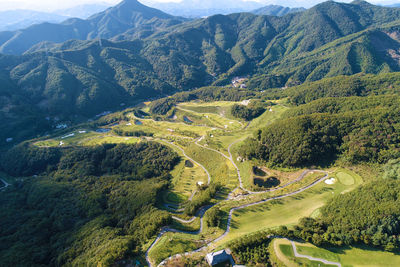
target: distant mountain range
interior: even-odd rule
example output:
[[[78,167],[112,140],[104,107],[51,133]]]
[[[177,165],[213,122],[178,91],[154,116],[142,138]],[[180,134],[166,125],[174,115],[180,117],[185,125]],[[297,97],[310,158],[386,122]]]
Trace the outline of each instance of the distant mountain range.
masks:
[[[57,14],[28,10],[11,10],[7,11],[0,11],[0,31],[14,31],[20,29],[26,28],[32,25],[42,23],[44,22],[59,23],[67,19],[68,17]]]
[[[95,14],[103,11],[112,6],[112,5],[109,4],[105,2],[102,3],[90,4],[79,5],[71,8],[64,9],[60,9],[53,12],[53,13],[72,18],[77,18],[86,19]]]
[[[74,18],[66,20],[60,24],[50,23],[37,24],[25,29],[13,32],[0,32],[0,53],[9,54],[22,54],[35,45],[43,41],[59,43],[72,39],[83,40],[89,40],[98,38],[110,39],[129,32],[129,34],[118,39],[132,39],[136,37],[140,37],[147,36],[161,28],[181,23],[184,19],[175,17],[158,10],[143,5],[135,0],[125,0],[116,6],[100,13],[96,14],[85,20]]]
[[[285,7],[277,5],[270,5],[251,11],[251,13],[258,15],[266,15],[279,16],[283,16],[290,13],[302,12],[306,10],[305,8],[293,8]]]
[[[0,31],[13,31],[21,29],[26,28],[33,25],[46,22],[51,23],[59,23],[69,18],[78,18],[85,19],[92,15],[97,13],[103,11],[110,6],[103,4],[89,4],[85,5],[82,5],[67,9],[63,10],[58,10],[51,13],[42,12],[30,10],[16,10],[0,11]]]
[[[196,18],[205,17],[217,14],[228,14],[242,12],[249,12],[256,9],[263,7],[262,4],[254,1],[232,0],[221,0],[217,1],[213,0],[184,0],[178,3],[170,2],[164,3],[160,2],[156,2],[149,4],[153,7],[173,15],[177,16],[181,16],[191,18]]]
[[[349,75],[362,72],[373,73],[400,71],[400,9],[376,6],[360,1],[349,4],[328,1],[305,11],[282,16],[260,16],[249,13],[211,16],[207,18],[188,21],[145,6],[133,0],[126,0],[116,6],[93,16],[87,20],[73,19],[60,24],[40,24],[16,33],[0,33],[1,48],[3,52],[19,54],[25,52],[23,56],[0,55],[0,100],[4,108],[0,112],[0,121],[13,128],[3,129],[5,133],[21,133],[28,123],[20,120],[27,111],[40,117],[55,116],[62,118],[89,117],[106,110],[120,107],[121,103],[128,103],[209,85],[226,85],[233,76],[251,76],[248,86],[258,90],[294,85],[340,75]]]

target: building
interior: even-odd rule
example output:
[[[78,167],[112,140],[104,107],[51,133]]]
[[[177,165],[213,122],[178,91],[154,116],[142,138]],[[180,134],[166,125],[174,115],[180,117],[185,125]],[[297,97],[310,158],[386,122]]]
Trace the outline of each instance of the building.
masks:
[[[207,254],[206,259],[209,265],[212,266],[223,263],[229,263],[233,266],[235,265],[234,262],[234,261],[230,253],[230,251],[222,250],[220,251],[219,251]]]

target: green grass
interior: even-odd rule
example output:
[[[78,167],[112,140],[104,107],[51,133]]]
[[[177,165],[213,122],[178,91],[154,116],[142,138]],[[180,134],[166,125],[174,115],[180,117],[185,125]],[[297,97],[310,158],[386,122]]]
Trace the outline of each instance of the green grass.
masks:
[[[117,144],[121,143],[130,144],[135,144],[141,141],[139,140],[141,139],[134,137],[122,137],[110,135],[105,135],[107,136],[99,136],[95,138],[93,138],[89,140],[85,140],[80,143],[80,145],[91,146],[99,145],[104,144]]]
[[[345,185],[353,185],[354,183],[355,182],[353,177],[349,174],[345,172],[338,172],[336,175],[336,176],[339,180],[339,182]]]
[[[163,260],[169,257],[169,256],[188,251],[194,250],[198,248],[200,244],[196,246],[196,244],[192,241],[193,236],[184,234],[178,234],[168,233],[163,236],[153,248],[150,252],[149,255],[152,260],[158,264]]]
[[[303,258],[298,258],[294,256],[293,247],[289,244],[279,244],[279,249],[282,255],[287,258],[286,261],[292,262],[294,266],[309,266],[313,267],[313,266],[318,267],[331,266],[335,266],[333,265],[327,265],[321,262],[317,261],[311,261],[307,259]],[[298,251],[300,254],[307,255],[307,254],[300,253],[299,249]]]
[[[294,257],[294,255],[293,250],[291,245],[284,244],[280,244],[279,247],[280,251],[287,257]]]
[[[194,144],[192,144],[185,149],[186,153],[201,164],[203,164],[210,174],[212,182],[219,183],[224,186],[232,190],[238,186],[238,180],[236,171],[234,167],[230,161],[219,154],[215,152],[198,146]]]
[[[272,107],[272,113],[268,110],[259,117],[253,120],[252,120],[247,129],[248,131],[252,132],[258,129],[265,127],[280,118],[281,116],[288,108],[284,106],[280,105],[277,105]]]
[[[237,130],[243,127],[243,124],[233,119],[227,118],[222,114],[204,113],[198,113],[191,110],[183,109],[178,108],[175,114],[178,118],[177,121],[184,122],[183,116],[188,117],[192,122],[193,120],[193,125],[206,125],[209,127],[215,128],[232,131],[233,130]]]
[[[340,262],[344,266],[400,266],[400,255],[375,249],[364,246],[356,247],[352,247],[338,248],[340,247],[323,248],[315,247],[314,245],[306,243],[305,244],[297,243],[296,244],[297,249],[300,254],[307,255],[314,257],[323,258],[330,261]]]
[[[353,173],[356,183],[351,186],[344,185],[340,183],[336,183],[333,185],[328,185],[323,182],[297,195],[274,201],[250,207],[236,211],[232,217],[232,222],[231,231],[221,243],[226,243],[241,236],[257,231],[277,227],[281,225],[285,225],[290,226],[295,224],[303,217],[309,216],[316,210],[321,207],[334,196],[346,191],[353,189],[357,186],[362,183],[361,178]],[[313,174],[309,177],[312,177],[317,174]]]
[[[186,158],[184,158],[174,169],[171,173],[173,178],[171,184],[172,185],[170,189],[171,192],[170,197],[174,199],[167,199],[171,202],[176,203],[180,203],[185,200],[188,199],[197,188],[197,182],[202,182],[206,185],[208,181],[208,177],[202,168],[196,164],[191,168],[185,167],[185,162]],[[177,150],[175,147],[171,146],[180,156],[183,156],[180,150]]]

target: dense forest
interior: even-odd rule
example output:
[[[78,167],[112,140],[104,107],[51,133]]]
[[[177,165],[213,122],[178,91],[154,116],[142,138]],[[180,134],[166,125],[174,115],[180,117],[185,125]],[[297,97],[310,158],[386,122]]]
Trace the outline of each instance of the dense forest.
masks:
[[[169,149],[158,143],[141,143],[134,145],[107,145],[94,147],[61,149],[40,148],[24,145],[15,148],[2,158],[2,170],[10,174],[21,176],[36,175],[18,180],[12,188],[0,194],[0,202],[2,203],[0,229],[0,260],[4,266],[28,266],[93,265],[114,266],[115,262],[124,258],[141,254],[141,245],[154,235],[163,226],[168,224],[171,219],[168,213],[155,207],[159,192],[168,186],[169,172],[175,165],[179,159],[177,155]]]
[[[296,227],[292,230],[283,231],[282,233],[289,236],[293,236],[318,245],[335,245],[339,246],[363,243],[367,245],[379,247],[388,251],[397,251],[400,247],[400,212],[399,205],[400,197],[399,192],[400,188],[400,184],[398,180],[387,179],[374,183],[370,183],[359,188],[352,192],[340,195],[321,209],[321,214],[317,219],[309,218],[303,218]]]
[[[111,144],[88,147],[36,147],[26,140],[46,135],[50,138],[84,125],[91,130],[117,122],[131,120],[128,114],[133,112],[137,118],[169,119],[179,103],[190,101],[239,101],[251,99],[249,105],[233,104],[231,113],[236,119],[250,121],[264,113],[272,104],[268,100],[277,99],[282,108],[288,108],[281,117],[274,116],[241,145],[238,152],[240,157],[271,167],[305,168],[337,165],[372,164],[383,168],[382,178],[365,184],[351,192],[340,194],[320,209],[320,216],[303,218],[293,229],[285,227],[237,239],[228,244],[239,264],[269,266],[270,234],[302,239],[320,246],[365,244],[389,251],[398,251],[400,245],[400,9],[372,5],[363,1],[348,3],[326,2],[304,11],[279,17],[240,13],[189,20],[172,16],[145,6],[134,0],[124,0],[120,4],[86,20],[72,19],[62,24],[39,24],[17,32],[0,32],[0,52],[5,54],[0,55],[0,122],[3,128],[0,134],[0,171],[14,178],[12,185],[0,193],[0,266],[115,266],[119,261],[143,256],[148,241],[163,227],[172,224],[171,213],[158,208],[161,193],[170,187],[170,172],[179,162],[179,156],[166,146],[144,140],[154,134],[141,130],[125,130],[114,128],[110,135],[144,137],[135,145]],[[184,215],[191,217],[203,207],[215,202],[222,185],[212,183],[208,186],[198,187],[191,201],[185,202]],[[216,206],[205,213],[205,222],[208,227],[224,227],[221,223],[226,214]],[[136,107],[125,111],[103,115],[150,100],[148,114]],[[234,77],[246,77],[246,88],[234,88],[231,83]],[[56,132],[57,124],[71,126]],[[187,132],[186,136],[201,137],[196,133]]]
[[[328,163],[339,158],[349,163],[370,162],[385,163],[389,160],[400,157],[400,146],[399,126],[400,121],[399,98],[395,96],[382,97],[348,98],[329,98],[318,100],[291,110],[284,114],[284,119],[278,121],[257,132],[254,137],[243,144],[240,150],[240,154],[247,158],[261,159],[273,165],[294,166],[302,166]]]
[[[269,260],[269,254],[268,247],[271,240],[268,235],[259,233],[240,238],[233,241],[228,244],[234,254],[235,258],[237,264],[244,264],[252,266],[272,266]]]
[[[254,101],[253,99],[247,106],[243,105],[236,104],[232,106],[231,110],[231,114],[235,117],[241,119],[243,119],[247,121],[251,121],[253,119],[258,117],[264,113],[266,109],[265,108],[265,103],[263,103],[259,101]]]
[[[340,76],[329,78],[314,82],[308,82],[301,85],[288,88],[283,92],[282,96],[288,96],[291,103],[298,105],[308,103],[314,100],[326,97],[338,97],[361,96],[373,95],[392,94],[398,93],[400,89],[400,73],[396,72],[387,74],[371,75],[360,74],[349,76]]]
[[[204,87],[194,90],[195,91],[177,93],[170,97],[162,98],[158,100],[152,102],[150,106],[150,113],[158,115],[164,115],[168,113],[176,104],[195,100],[210,101],[239,101],[251,98],[258,98],[261,96],[259,92],[244,89],[240,89],[231,87]]]

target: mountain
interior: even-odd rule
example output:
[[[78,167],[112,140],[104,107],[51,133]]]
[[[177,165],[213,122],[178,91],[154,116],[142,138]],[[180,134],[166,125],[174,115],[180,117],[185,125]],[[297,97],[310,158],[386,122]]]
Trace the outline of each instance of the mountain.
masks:
[[[45,23],[31,26],[31,27],[11,33],[0,33],[0,49],[0,53],[9,54],[22,54],[32,46],[44,41],[61,43],[71,39],[86,40],[101,38],[109,39],[120,35],[129,30],[130,32],[129,37],[136,34],[139,36],[146,36],[160,28],[180,23],[184,20],[183,19],[174,17],[158,10],[145,6],[134,0],[125,0],[116,6],[105,11],[94,15],[85,20],[75,18],[67,20],[60,24]],[[8,36],[8,38],[1,38],[4,36]]]
[[[105,40],[72,40],[59,44],[41,43],[33,47],[23,56],[0,56],[0,98],[4,107],[0,112],[0,118],[4,125],[14,125],[12,129],[3,131],[2,135],[11,133],[22,134],[27,125],[41,121],[48,116],[71,120],[77,116],[87,118],[106,110],[118,109],[122,103],[133,104],[142,100],[209,85],[227,85],[234,76],[251,76],[248,85],[250,89],[265,90],[271,88],[295,85],[328,77],[361,73],[380,73],[400,71],[400,10],[375,6],[362,2],[349,4],[326,2],[300,13],[294,13],[281,17],[256,15],[248,13],[240,13],[228,15],[217,15],[168,27],[140,40],[114,42]],[[38,115],[27,122],[21,121],[23,115],[28,113]],[[89,19],[96,22],[115,9],[110,10]],[[4,32],[0,39],[10,38]],[[122,10],[119,18],[125,18]]]
[[[266,15],[279,16],[283,16],[290,13],[302,12],[306,10],[305,8],[293,8],[285,7],[277,5],[269,5],[252,11],[250,12],[256,15]]]
[[[80,5],[70,8],[66,9],[62,9],[54,11],[54,13],[64,16],[70,17],[73,18],[77,18],[86,19],[93,15],[97,13],[99,13],[105,10],[111,6],[107,3],[99,3],[97,4],[90,4]]]
[[[44,22],[59,23],[67,19],[68,17],[63,15],[51,13],[41,12],[30,10],[10,10],[6,11],[0,11],[0,31],[12,31],[28,27],[32,25],[42,23]]]
[[[254,1],[232,0],[222,0],[218,1],[208,0],[184,0],[178,3],[172,2],[164,3],[160,2],[151,3],[150,5],[163,11],[176,16],[181,16],[191,18],[198,18],[211,16],[217,14],[229,14],[233,13],[246,12],[262,7],[262,4]]]
[[[89,4],[85,5],[82,5],[67,9],[61,10],[57,10],[51,13],[42,12],[31,10],[9,10],[0,12],[0,31],[14,31],[26,28],[36,24],[45,23],[43,22],[52,23],[60,23],[70,18],[78,18],[85,19],[96,13],[103,11],[109,7],[109,5],[103,4]]]

